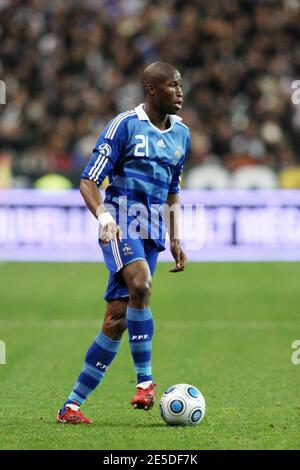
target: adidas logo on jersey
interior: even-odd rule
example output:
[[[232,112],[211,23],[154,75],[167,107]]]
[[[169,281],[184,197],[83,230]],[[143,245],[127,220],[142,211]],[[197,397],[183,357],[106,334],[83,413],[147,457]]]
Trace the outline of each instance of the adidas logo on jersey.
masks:
[[[157,143],[157,145],[161,148],[165,148],[166,146],[163,140],[164,139],[160,139]]]

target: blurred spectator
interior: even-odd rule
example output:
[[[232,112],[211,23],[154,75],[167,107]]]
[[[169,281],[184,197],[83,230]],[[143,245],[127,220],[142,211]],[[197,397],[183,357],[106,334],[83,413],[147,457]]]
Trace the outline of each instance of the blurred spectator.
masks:
[[[300,188],[300,166],[296,166],[294,167],[289,167],[282,170],[279,175],[280,186],[285,189],[293,189]]]
[[[48,174],[39,178],[34,182],[33,187],[37,189],[48,190],[64,190],[71,189],[72,185],[70,181],[65,177],[61,175],[57,174]]]
[[[0,149],[5,148],[12,156],[12,176],[30,184],[39,177],[50,172],[59,173],[71,180],[74,186],[78,185],[81,170],[89,157],[96,138],[105,123],[117,113],[136,105],[142,100],[138,77],[145,65],[158,59],[172,62],[182,71],[185,82],[185,105],[182,116],[191,129],[192,141],[190,158],[186,165],[186,172],[197,165],[208,162],[212,153],[223,168],[232,171],[245,166],[267,166],[277,172],[284,168],[300,164],[300,107],[291,103],[291,83],[300,77],[300,0],[189,0],[166,0],[162,2],[154,0],[55,0],[0,0],[0,79],[6,83],[6,105],[0,105]]]
[[[186,176],[185,183],[186,187],[190,189],[227,189],[231,187],[231,180],[229,172],[223,167],[219,164],[213,163],[206,163],[200,166],[196,166],[189,170]]]
[[[232,182],[231,184],[234,189],[275,189],[277,186],[277,179],[276,175],[272,169],[268,167],[264,166],[255,166],[257,167],[245,168],[241,168],[235,171],[232,176]]]
[[[1,151],[0,152],[0,189],[7,189],[11,187],[12,173],[11,166],[12,168],[12,156],[9,152]]]

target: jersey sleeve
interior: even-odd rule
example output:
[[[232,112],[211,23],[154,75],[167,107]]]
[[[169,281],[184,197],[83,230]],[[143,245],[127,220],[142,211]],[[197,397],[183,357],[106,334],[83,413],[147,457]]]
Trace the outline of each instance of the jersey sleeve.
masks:
[[[126,122],[121,121],[117,121],[118,117],[110,122],[98,137],[95,147],[93,150],[91,158],[89,162],[81,174],[81,178],[93,181],[99,186],[101,185],[103,181],[111,172],[114,168],[126,145],[127,137],[127,129]]]
[[[174,194],[179,193],[181,189],[180,185],[181,179],[181,175],[184,163],[186,158],[189,151],[190,143],[190,139],[188,134],[188,138],[186,144],[185,152],[183,156],[175,167],[173,174],[172,180],[169,188],[169,192],[170,194]]]

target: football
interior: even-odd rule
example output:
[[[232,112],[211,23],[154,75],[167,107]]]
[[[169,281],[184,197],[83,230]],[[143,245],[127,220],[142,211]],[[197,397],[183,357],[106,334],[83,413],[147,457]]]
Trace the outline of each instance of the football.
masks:
[[[167,389],[161,397],[159,407],[161,416],[167,425],[196,425],[200,423],[204,417],[205,413],[205,400],[201,392],[195,387],[189,384],[175,384]]]

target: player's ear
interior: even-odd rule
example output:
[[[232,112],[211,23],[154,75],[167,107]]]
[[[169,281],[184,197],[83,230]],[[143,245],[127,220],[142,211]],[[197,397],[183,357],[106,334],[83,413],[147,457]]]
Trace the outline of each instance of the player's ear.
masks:
[[[147,91],[150,96],[153,96],[155,93],[156,89],[154,85],[152,84],[147,84]]]

